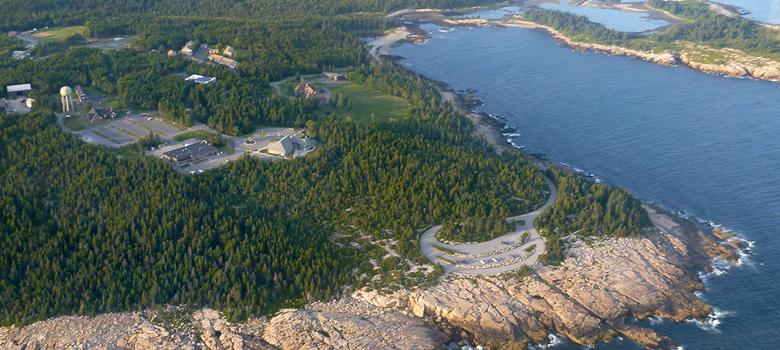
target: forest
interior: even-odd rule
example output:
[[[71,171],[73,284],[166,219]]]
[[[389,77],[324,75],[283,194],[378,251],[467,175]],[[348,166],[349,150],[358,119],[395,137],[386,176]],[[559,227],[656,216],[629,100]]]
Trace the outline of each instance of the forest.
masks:
[[[433,83],[392,63],[372,63],[359,36],[361,32],[381,30],[398,23],[379,14],[350,13],[356,11],[386,11],[412,5],[403,0],[354,2],[334,1],[301,2],[262,0],[232,1],[91,1],[64,3],[48,0],[22,2],[11,12],[9,0],[1,0],[2,26],[16,29],[32,26],[86,24],[89,37],[123,34],[138,35],[134,47],[111,52],[77,46],[36,60],[0,59],[0,86],[30,81],[36,103],[29,115],[0,114],[0,301],[0,325],[27,324],[50,316],[134,310],[168,303],[217,308],[233,320],[260,315],[307,301],[332,298],[348,288],[364,286],[376,273],[391,274],[411,263],[427,263],[418,246],[420,230],[435,224],[486,225],[486,218],[505,218],[529,210],[529,203],[544,202],[547,190],[542,173],[518,150],[499,155],[474,134],[470,120],[442,99]],[[91,145],[59,129],[54,112],[60,109],[57,92],[61,86],[79,84],[107,93],[125,108],[156,109],[184,124],[198,120],[225,134],[240,135],[262,125],[303,127],[321,146],[312,156],[277,162],[265,162],[249,157],[195,176],[178,175],[168,163],[138,154],[145,140],[119,151]],[[343,69],[351,81],[409,100],[410,107],[403,119],[369,124],[352,123],[330,114],[315,113],[320,107],[301,98],[289,99],[272,94],[269,81],[334,68]],[[635,200],[622,190],[582,183],[573,175],[555,171],[549,174],[571,197],[549,212],[543,232],[571,232],[634,235],[644,223],[639,212],[626,212],[631,221],[616,224],[624,209],[635,210]],[[178,50],[188,40],[235,45],[241,65],[234,71],[165,55],[164,49]],[[376,272],[366,259],[385,255],[364,237],[390,239],[401,258],[384,259]],[[436,268],[427,276],[397,276],[387,282],[413,287],[442,273]],[[449,7],[471,5],[479,1],[416,0],[414,6]],[[193,73],[216,76],[218,83],[202,85],[183,81],[183,75]],[[568,219],[577,208],[590,210],[574,223]],[[341,243],[339,239],[360,242],[359,247]],[[561,260],[553,248],[550,261]]]
[[[542,236],[547,239],[546,253],[539,259],[548,263],[561,262],[565,257],[565,247],[561,238],[574,234],[583,237],[597,238],[614,237],[639,237],[644,229],[652,225],[646,210],[642,206],[640,201],[622,188],[614,188],[603,184],[587,181],[581,176],[569,170],[554,166],[546,170],[546,175],[555,183],[558,190],[558,198],[553,205],[544,209],[535,222],[535,226]]]

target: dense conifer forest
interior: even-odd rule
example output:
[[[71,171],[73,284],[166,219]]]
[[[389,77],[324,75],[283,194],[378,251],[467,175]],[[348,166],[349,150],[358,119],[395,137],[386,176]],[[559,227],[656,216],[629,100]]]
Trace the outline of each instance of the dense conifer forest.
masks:
[[[82,47],[76,41],[35,60],[0,59],[0,85],[31,82],[36,105],[30,114],[0,114],[0,301],[0,324],[26,324],[49,316],[131,310],[170,303],[214,307],[237,319],[312,300],[330,298],[349,286],[363,287],[376,272],[366,260],[384,256],[363,238],[390,239],[401,258],[383,259],[379,271],[395,278],[382,281],[410,287],[431,282],[442,270],[407,276],[392,274],[412,263],[428,263],[419,251],[419,230],[438,223],[474,223],[521,214],[547,198],[543,174],[520,152],[510,151],[501,156],[474,135],[471,122],[442,99],[433,84],[391,63],[372,63],[359,35],[396,26],[396,20],[383,18],[384,12],[409,6],[446,7],[473,5],[476,0],[386,1],[153,1],[13,2],[0,0],[1,28],[26,30],[33,26],[85,25],[88,38],[135,34],[131,48],[103,51]],[[249,156],[196,176],[177,174],[167,162],[139,155],[136,145],[117,150],[87,144],[60,129],[53,112],[60,109],[57,92],[61,86],[79,84],[106,93],[122,108],[160,110],[172,119],[187,124],[198,120],[225,134],[240,135],[263,125],[303,127],[321,146],[312,156],[266,163]],[[354,82],[409,100],[410,107],[403,119],[371,124],[355,123],[317,112],[320,107],[301,98],[289,99],[274,94],[267,83],[278,79],[339,68]],[[642,224],[641,213],[629,212],[626,223],[617,211],[635,204],[625,191],[581,183],[570,174],[550,173],[570,198],[541,225],[547,233],[559,224],[564,233],[577,229],[600,234],[633,235]],[[188,39],[200,43],[233,45],[238,49],[239,68],[232,70],[165,55],[165,49],[178,50]],[[216,76],[218,83],[202,85],[183,81],[183,75],[193,73]],[[594,208],[574,224],[562,219],[581,208]],[[13,38],[0,41],[6,48],[19,44]]]

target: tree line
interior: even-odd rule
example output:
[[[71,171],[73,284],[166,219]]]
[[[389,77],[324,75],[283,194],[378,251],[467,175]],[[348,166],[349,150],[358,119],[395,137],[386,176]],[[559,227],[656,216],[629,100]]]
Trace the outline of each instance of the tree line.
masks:
[[[560,238],[574,234],[584,237],[604,238],[613,237],[639,237],[644,229],[652,224],[646,211],[639,200],[624,189],[587,181],[581,176],[573,171],[554,166],[546,171],[548,177],[552,179],[558,190],[558,197],[555,203],[542,211],[534,224],[541,235],[547,239],[546,254],[539,258],[544,262],[553,263],[562,261],[565,257],[565,245]]]

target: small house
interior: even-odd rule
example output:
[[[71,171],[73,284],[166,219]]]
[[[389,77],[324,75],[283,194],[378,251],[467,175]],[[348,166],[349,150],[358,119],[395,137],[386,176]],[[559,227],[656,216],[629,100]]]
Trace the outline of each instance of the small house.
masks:
[[[103,120],[116,117],[116,111],[111,107],[106,108],[92,108],[88,114],[87,113],[87,118],[90,122],[94,122]]]
[[[193,49],[195,45],[195,43],[194,41],[190,41],[185,44],[185,46],[181,49],[181,53],[188,56],[192,56],[193,54]]]
[[[329,79],[333,81],[346,81],[344,74],[340,73],[324,72],[323,74]]]

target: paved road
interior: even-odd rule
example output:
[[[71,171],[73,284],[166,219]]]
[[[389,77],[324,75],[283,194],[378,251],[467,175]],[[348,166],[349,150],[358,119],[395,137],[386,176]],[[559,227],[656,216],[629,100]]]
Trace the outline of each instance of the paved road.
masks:
[[[423,254],[431,261],[440,263],[446,271],[474,275],[491,275],[511,271],[519,268],[523,265],[532,265],[536,263],[540,254],[544,253],[546,246],[545,242],[534,227],[533,223],[543,209],[553,204],[557,198],[557,190],[554,185],[549,179],[544,178],[550,189],[550,196],[543,206],[530,213],[513,217],[507,218],[507,222],[523,220],[526,224],[517,226],[514,231],[490,241],[474,244],[447,245],[437,240],[435,236],[442,225],[432,227],[422,234],[420,243]],[[476,255],[489,254],[484,256],[470,258],[456,257],[444,253],[433,247],[433,244],[456,251],[463,254]],[[529,232],[529,237],[526,243],[520,246],[501,253],[495,252],[506,248],[520,241],[523,232]],[[526,257],[525,248],[535,244],[537,249],[531,255]],[[438,258],[438,256],[442,256],[449,260],[460,262],[459,266],[453,265]],[[507,262],[524,257],[524,259],[507,264]],[[474,268],[466,268],[462,266],[468,266]]]

